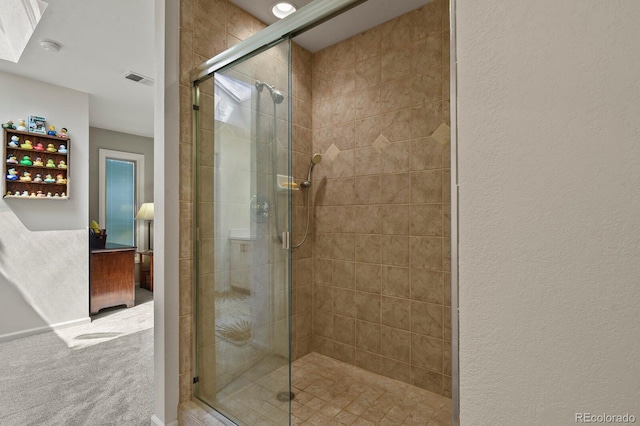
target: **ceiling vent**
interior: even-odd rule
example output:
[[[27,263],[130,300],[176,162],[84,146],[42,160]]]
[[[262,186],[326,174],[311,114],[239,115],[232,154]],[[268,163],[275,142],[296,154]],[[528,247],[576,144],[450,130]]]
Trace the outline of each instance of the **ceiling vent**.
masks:
[[[137,83],[143,84],[149,86],[153,86],[154,82],[151,78],[141,75],[141,74],[129,71],[123,76],[127,79]]]

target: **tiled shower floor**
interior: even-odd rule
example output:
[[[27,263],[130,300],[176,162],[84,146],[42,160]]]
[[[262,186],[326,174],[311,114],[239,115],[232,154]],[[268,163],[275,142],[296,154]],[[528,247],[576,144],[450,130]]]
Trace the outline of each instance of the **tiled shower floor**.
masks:
[[[292,363],[292,389],[296,396],[291,403],[292,415],[291,425],[400,425],[443,426],[451,424],[451,400],[447,398],[398,381],[381,376],[316,353],[311,353]],[[241,423],[249,425],[287,425],[288,403],[278,401],[275,395],[287,387],[287,365],[254,382],[245,382],[246,386],[236,386],[232,392],[221,392],[218,401],[235,413],[243,413]]]

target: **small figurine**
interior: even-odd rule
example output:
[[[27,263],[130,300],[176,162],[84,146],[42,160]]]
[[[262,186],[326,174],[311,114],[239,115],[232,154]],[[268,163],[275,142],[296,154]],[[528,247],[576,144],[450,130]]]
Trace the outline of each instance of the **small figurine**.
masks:
[[[43,161],[42,161],[41,157],[38,157],[34,160],[33,165],[34,166],[39,167],[43,167],[44,165]]]
[[[50,145],[49,143],[46,149],[46,151],[51,152],[55,152],[53,153],[57,152],[56,148],[55,148],[54,144],[50,143]]]
[[[17,172],[14,168],[10,168],[12,169],[9,169],[6,178],[9,181],[14,181],[18,180],[18,177]]]
[[[13,195],[11,191],[7,191],[6,196],[9,197]]]
[[[53,159],[49,159],[49,161],[48,159],[45,167],[50,168],[56,168],[55,163],[54,165],[54,161]]]
[[[60,131],[58,136],[61,138],[66,139],[68,137],[67,134],[67,129],[63,127]]]
[[[51,174],[47,174],[45,177],[44,182],[47,183],[55,183],[55,178],[54,180]]]
[[[65,161],[64,160],[60,160],[57,167],[59,169],[67,169],[67,166]]]
[[[55,126],[51,125],[50,124],[49,129],[47,132],[47,135],[56,136]]]
[[[67,193],[63,192],[61,193],[61,197],[66,198],[66,194]]]
[[[20,148],[23,149],[28,150],[32,150],[33,148],[32,143],[30,140],[26,140],[25,142],[20,144]]]
[[[29,195],[28,191],[26,190],[24,190],[21,195],[21,196],[26,197],[30,196]]]
[[[34,147],[33,149],[37,151],[44,151],[44,147],[42,143],[38,142]]]
[[[31,175],[29,172],[25,171],[24,173],[23,171],[23,176],[20,176],[19,180],[22,182],[31,182],[32,180]]]
[[[7,162],[6,160],[7,164],[18,164],[17,157],[13,154],[9,154],[8,157]]]
[[[36,196],[40,198],[42,198],[46,197],[44,193],[41,191],[37,191],[37,192]]]
[[[36,176],[33,180],[34,183],[42,183],[43,180],[42,179],[41,174],[36,174]]]
[[[35,198],[36,196],[36,195],[33,191],[30,195],[30,197],[31,197]]]
[[[58,198],[61,196],[57,193],[55,193],[54,198]]]
[[[27,129],[25,122],[25,120],[19,120],[19,122],[17,128],[18,131],[26,131]]]
[[[52,197],[52,193],[50,192],[48,192],[46,196],[47,198],[51,198]]]
[[[15,135],[11,137],[11,140],[8,145],[10,146],[8,147],[17,148],[19,145],[19,137]]]
[[[55,184],[65,184],[67,183],[67,179],[61,174],[58,174],[56,178]]]
[[[3,128],[10,130],[14,130],[16,129],[15,125],[14,125],[12,120],[9,120],[3,124],[2,125]]]
[[[68,152],[68,151],[65,145],[60,145],[60,147],[58,149],[58,153],[65,154]]]
[[[29,156],[27,155],[26,154],[20,162],[20,164],[26,166],[30,166],[33,164]]]

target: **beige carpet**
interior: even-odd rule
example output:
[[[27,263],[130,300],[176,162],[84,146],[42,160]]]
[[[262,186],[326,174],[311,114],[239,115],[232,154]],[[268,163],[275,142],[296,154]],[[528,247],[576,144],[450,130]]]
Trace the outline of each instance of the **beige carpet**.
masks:
[[[0,344],[0,426],[110,425],[148,425],[152,414],[153,382],[153,295],[145,289],[136,289],[136,306],[128,309],[109,309],[93,317],[92,323],[14,340]]]

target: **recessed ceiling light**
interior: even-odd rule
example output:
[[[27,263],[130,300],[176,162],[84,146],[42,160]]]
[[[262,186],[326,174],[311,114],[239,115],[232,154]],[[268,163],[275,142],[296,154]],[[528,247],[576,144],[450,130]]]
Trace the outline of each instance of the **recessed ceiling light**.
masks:
[[[280,2],[275,4],[272,8],[272,12],[276,17],[281,19],[295,12],[297,8],[293,4],[286,2]]]
[[[62,46],[58,43],[54,41],[48,40],[41,40],[40,43],[41,47],[45,50],[56,53],[60,50]]]

